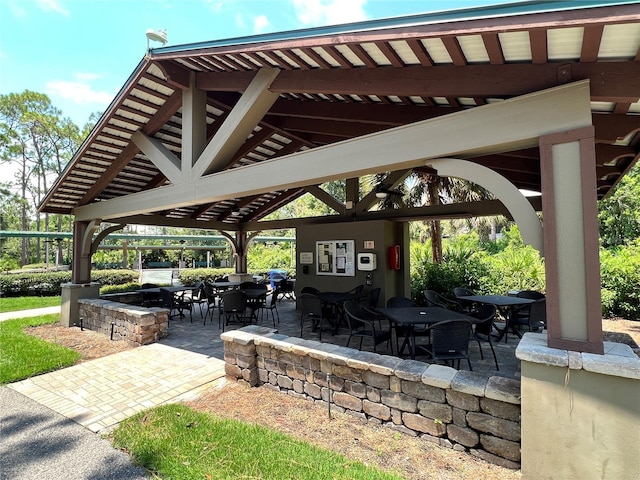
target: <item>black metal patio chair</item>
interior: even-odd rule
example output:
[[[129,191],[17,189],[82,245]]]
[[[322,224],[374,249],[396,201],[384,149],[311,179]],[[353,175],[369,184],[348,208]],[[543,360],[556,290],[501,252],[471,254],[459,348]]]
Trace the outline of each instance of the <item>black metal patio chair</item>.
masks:
[[[474,324],[472,333],[474,338],[478,344],[481,359],[484,359],[481,343],[482,340],[488,343],[492,352],[496,368],[499,372],[499,366],[492,340],[492,332],[494,328],[494,322],[496,313],[496,309],[495,305],[486,304],[479,306],[478,310],[470,315],[482,321],[479,323]]]
[[[375,353],[377,345],[387,342],[393,355],[393,351],[392,332],[391,323],[383,317],[368,309],[359,302],[352,300],[344,303],[344,310],[348,325],[349,331],[349,337],[346,346],[348,347],[352,337],[360,337],[360,343],[359,348],[361,351],[364,338],[370,338],[373,343],[373,349]],[[387,324],[386,328],[382,326],[384,322]]]
[[[169,309],[169,318],[177,317],[185,317],[184,311],[188,309],[191,323],[193,319],[192,314],[193,305],[189,298],[185,298],[183,294],[177,295],[164,288],[160,288],[161,307]]]
[[[442,362],[453,367],[457,359],[457,370],[460,366],[460,360],[466,359],[470,370],[473,370],[471,364],[469,356],[469,342],[472,332],[472,324],[469,320],[462,319],[458,320],[450,320],[439,322],[426,328],[430,333],[430,343],[427,345],[422,345],[416,346],[416,350],[424,352],[433,360],[437,362]]]

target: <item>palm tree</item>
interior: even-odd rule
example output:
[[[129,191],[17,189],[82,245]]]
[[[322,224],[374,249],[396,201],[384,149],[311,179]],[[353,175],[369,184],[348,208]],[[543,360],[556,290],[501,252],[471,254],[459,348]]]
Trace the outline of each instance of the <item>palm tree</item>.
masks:
[[[479,185],[459,179],[438,176],[436,171],[428,167],[420,167],[413,170],[403,183],[393,189],[402,195],[388,195],[381,200],[381,208],[399,208],[438,205],[446,203],[469,202],[493,198],[491,194]],[[442,263],[443,258],[441,221],[437,219],[427,221],[431,238],[432,258],[433,263]],[[373,176],[371,180],[372,188],[380,184],[387,174],[381,173]]]

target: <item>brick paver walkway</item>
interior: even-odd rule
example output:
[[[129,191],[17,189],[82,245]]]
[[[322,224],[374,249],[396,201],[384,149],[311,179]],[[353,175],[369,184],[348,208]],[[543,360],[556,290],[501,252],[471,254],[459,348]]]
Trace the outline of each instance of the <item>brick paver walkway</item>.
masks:
[[[154,344],[118,353],[11,384],[8,387],[19,392],[95,432],[111,428],[124,419],[142,410],[165,403],[171,403],[194,397],[224,375],[224,364],[222,360],[201,354],[187,351],[161,344]]]

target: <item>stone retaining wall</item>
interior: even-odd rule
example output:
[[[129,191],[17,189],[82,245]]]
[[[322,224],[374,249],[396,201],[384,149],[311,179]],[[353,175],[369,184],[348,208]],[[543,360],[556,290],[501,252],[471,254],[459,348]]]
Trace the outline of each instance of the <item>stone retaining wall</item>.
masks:
[[[117,341],[124,341],[134,347],[153,343],[167,336],[169,310],[164,308],[148,308],[100,299],[79,299],[79,316],[83,321],[83,328],[111,336],[113,323],[113,333],[112,340]]]
[[[456,370],[449,367],[356,350],[351,348],[278,334],[277,330],[256,326],[249,327],[223,333],[225,368],[227,375],[251,386],[262,386],[316,402],[328,402],[330,397],[333,408],[449,448],[467,452],[492,463],[515,469],[520,468],[520,381],[496,376],[490,378],[473,372]]]

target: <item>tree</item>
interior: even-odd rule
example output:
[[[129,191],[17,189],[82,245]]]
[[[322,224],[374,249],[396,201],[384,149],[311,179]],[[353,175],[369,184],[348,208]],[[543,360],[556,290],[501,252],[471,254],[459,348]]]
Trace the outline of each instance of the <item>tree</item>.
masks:
[[[491,198],[491,194],[478,185],[459,179],[438,176],[433,169],[426,167],[414,169],[409,177],[394,189],[399,195],[389,195],[380,201],[384,208],[400,208],[438,205],[444,203],[467,202]],[[432,262],[442,264],[443,258],[442,236],[442,222],[438,219],[426,221],[431,241]],[[387,174],[378,174],[373,177],[373,185],[378,185]],[[416,227],[413,231],[419,231]]]
[[[599,225],[602,244],[604,248],[627,245],[640,236],[640,165],[636,164],[616,187],[613,193],[599,202]]]
[[[37,212],[37,208],[48,188],[52,179],[58,177],[79,145],[81,139],[78,127],[69,118],[61,118],[62,112],[52,105],[50,99],[43,94],[26,90],[20,94],[12,93],[0,96],[0,162],[7,164],[14,173],[13,187],[17,190],[21,200],[21,230],[30,230],[32,210]],[[26,263],[29,252],[28,238],[22,244],[21,263]],[[35,230],[42,230],[40,215],[36,213]],[[45,214],[44,230],[49,231],[49,215]],[[40,242],[38,239],[36,253],[38,261],[40,253]],[[58,216],[58,230],[62,225],[62,219]]]

